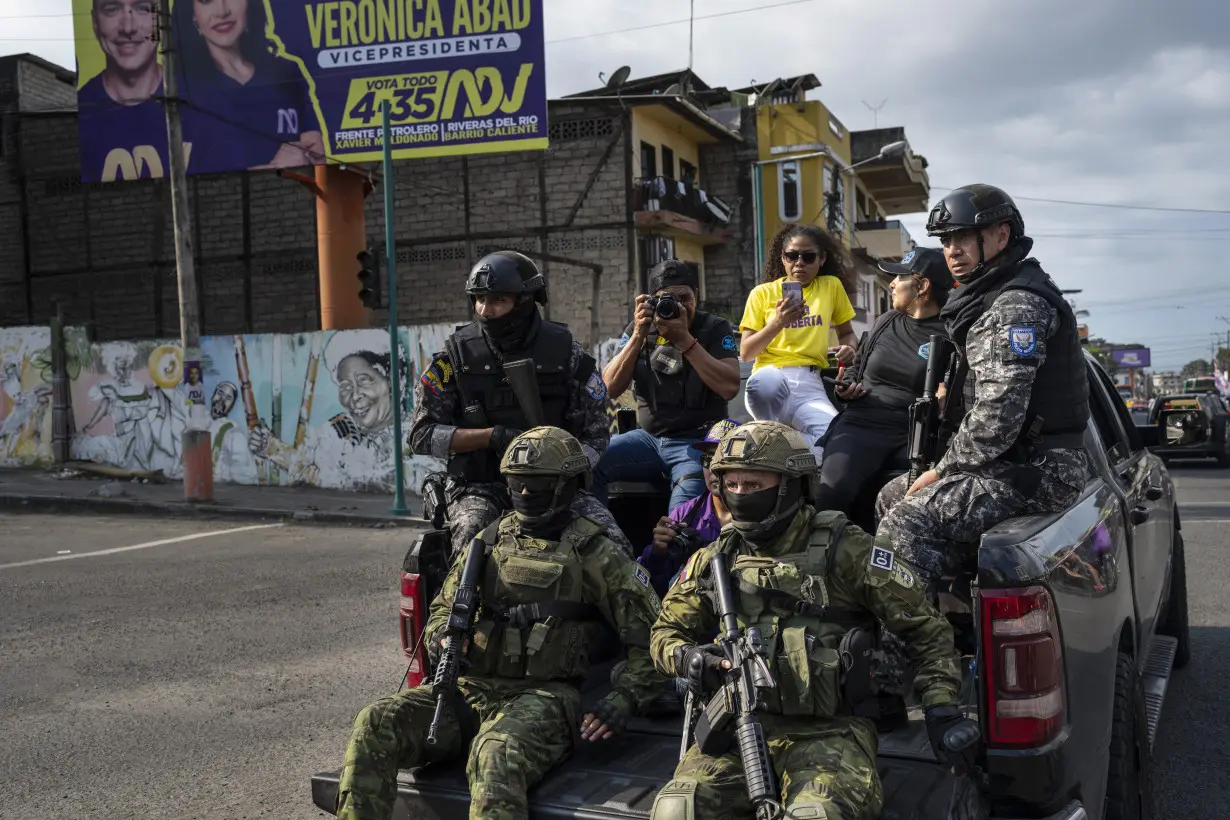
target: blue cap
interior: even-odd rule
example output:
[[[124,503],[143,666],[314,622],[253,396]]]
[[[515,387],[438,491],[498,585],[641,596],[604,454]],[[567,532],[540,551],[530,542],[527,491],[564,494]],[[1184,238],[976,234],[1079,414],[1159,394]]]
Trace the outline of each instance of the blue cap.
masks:
[[[691,447],[702,451],[711,451],[715,449],[723,436],[741,425],[739,422],[729,419],[724,419],[711,426],[705,438],[700,442],[692,444]]]

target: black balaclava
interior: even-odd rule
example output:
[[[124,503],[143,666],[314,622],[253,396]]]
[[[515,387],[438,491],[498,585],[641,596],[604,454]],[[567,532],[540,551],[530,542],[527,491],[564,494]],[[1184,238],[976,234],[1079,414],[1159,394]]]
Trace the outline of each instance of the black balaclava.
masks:
[[[720,497],[732,515],[734,528],[740,532],[746,542],[753,546],[766,546],[788,529],[802,503],[802,487],[800,478],[783,476],[783,481],[776,487],[745,494],[730,493],[723,488]]]
[[[549,540],[556,540],[573,518],[571,506],[577,495],[578,481],[574,478],[559,481],[552,490],[544,492],[510,492],[511,503],[521,532],[531,537]]]
[[[485,335],[497,349],[503,352],[523,350],[529,346],[537,332],[541,319],[536,303],[532,297],[523,295],[519,297],[513,309],[506,314],[496,318],[486,318],[478,315],[478,321]]]

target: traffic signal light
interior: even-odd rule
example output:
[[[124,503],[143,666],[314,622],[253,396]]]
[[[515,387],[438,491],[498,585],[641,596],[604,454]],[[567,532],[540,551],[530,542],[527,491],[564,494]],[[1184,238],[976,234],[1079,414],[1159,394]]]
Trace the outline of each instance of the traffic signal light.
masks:
[[[358,253],[356,257],[361,266],[357,276],[362,286],[359,292],[359,296],[364,306],[370,308],[381,308],[380,277],[376,258],[368,249]]]

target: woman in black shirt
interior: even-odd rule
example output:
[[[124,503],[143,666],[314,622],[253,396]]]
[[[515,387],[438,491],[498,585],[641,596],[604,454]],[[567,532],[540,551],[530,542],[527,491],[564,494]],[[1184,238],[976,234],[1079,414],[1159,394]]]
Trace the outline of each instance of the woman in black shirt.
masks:
[[[831,425],[824,440],[824,458],[821,468],[818,509],[839,510],[849,514],[857,499],[864,491],[876,492],[880,487],[868,486],[883,470],[908,469],[908,422],[910,405],[922,394],[931,334],[946,335],[945,327],[938,315],[954,282],[940,249],[920,248],[909,253],[898,263],[879,263],[880,270],[895,275],[892,285],[893,309],[881,317],[858,352],[859,360],[849,381],[838,382],[837,393],[847,404]]]

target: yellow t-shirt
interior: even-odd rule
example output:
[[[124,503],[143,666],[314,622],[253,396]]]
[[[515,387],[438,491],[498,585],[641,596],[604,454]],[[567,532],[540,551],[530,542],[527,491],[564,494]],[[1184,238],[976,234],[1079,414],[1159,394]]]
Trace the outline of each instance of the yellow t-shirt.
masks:
[[[827,352],[829,345],[830,327],[853,320],[855,312],[840,280],[833,276],[818,276],[803,289],[805,312],[800,320],[785,328],[771,341],[767,349],[756,358],[753,371],[765,365],[775,365],[781,367],[804,366],[828,367]],[[783,277],[771,282],[758,285],[749,294],[740,324],[740,330],[760,331],[766,326],[774,314],[777,302],[781,300]]]

